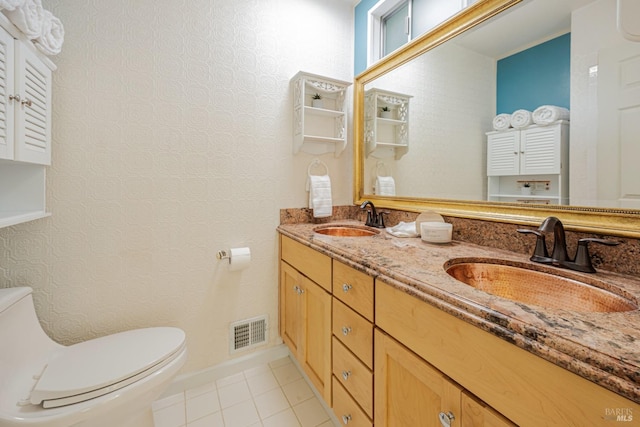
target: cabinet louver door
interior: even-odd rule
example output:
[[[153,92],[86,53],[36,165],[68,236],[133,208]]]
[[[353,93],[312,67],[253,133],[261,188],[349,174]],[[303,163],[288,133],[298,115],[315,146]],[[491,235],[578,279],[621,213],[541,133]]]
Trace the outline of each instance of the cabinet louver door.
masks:
[[[494,176],[515,175],[519,174],[520,131],[510,131],[508,132],[501,132],[493,134],[488,137],[487,156],[487,176]]]
[[[540,127],[523,130],[521,134],[521,145],[522,153],[520,167],[520,174],[559,174],[561,169],[560,160],[560,126],[555,126],[551,127]]]
[[[51,152],[51,89],[52,85],[51,78],[51,70],[37,58],[35,54],[23,46],[17,46],[17,53],[16,91],[21,95],[21,102],[15,106],[16,112],[16,123],[17,141],[15,159],[22,161],[43,164],[50,164]]]
[[[0,159],[14,159],[14,112],[13,105],[10,105],[9,96],[13,95],[14,81],[14,66],[13,62],[14,54],[14,40],[12,36],[0,27]]]

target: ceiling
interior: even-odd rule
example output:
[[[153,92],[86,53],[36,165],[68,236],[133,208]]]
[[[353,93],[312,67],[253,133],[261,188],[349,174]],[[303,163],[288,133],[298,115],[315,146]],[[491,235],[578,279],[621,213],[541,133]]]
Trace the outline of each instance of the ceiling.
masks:
[[[540,43],[566,33],[571,30],[571,12],[596,0],[525,0],[520,4],[507,11],[509,19],[503,19],[501,15],[459,36],[455,39],[457,43],[467,48],[497,59],[503,58]]]

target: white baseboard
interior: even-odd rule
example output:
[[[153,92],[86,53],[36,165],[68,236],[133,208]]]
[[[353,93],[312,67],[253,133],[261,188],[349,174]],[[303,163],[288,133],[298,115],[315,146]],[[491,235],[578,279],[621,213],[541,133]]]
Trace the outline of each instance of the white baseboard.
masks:
[[[238,373],[260,364],[264,364],[291,355],[288,348],[284,343],[264,350],[256,351],[246,355],[232,359],[206,369],[177,376],[172,382],[159,399],[179,393],[183,391],[210,383],[222,378]]]

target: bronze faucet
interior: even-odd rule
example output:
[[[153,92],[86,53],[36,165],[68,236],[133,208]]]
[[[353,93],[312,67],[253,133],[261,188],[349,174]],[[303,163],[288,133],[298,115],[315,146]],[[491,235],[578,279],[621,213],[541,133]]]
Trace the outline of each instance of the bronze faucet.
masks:
[[[619,242],[604,239],[592,238],[585,238],[578,241],[575,259],[570,259],[567,252],[565,232],[562,222],[556,217],[551,216],[544,220],[537,230],[523,229],[517,229],[519,233],[533,234],[537,236],[535,250],[530,260],[535,262],[555,265],[577,271],[591,273],[595,273],[596,271],[592,264],[588,249],[588,243],[592,242],[605,245],[612,246],[618,245]],[[553,231],[554,241],[551,256],[548,253],[544,233]]]
[[[372,208],[367,210],[367,217],[365,225],[377,228],[385,228],[384,220],[383,215],[387,214],[387,212],[377,212],[374,205],[371,201],[367,200],[361,204],[360,209],[366,209],[368,205]]]

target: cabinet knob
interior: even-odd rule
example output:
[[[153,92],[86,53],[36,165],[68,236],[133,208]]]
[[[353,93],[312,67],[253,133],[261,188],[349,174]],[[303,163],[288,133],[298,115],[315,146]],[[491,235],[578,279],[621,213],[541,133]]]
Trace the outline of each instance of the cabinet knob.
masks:
[[[9,100],[11,101],[16,100],[14,101],[20,102],[21,100],[21,98],[19,94],[17,95],[11,95],[9,96]]]
[[[343,284],[342,288],[345,293],[346,293],[350,290],[352,289],[352,285],[350,284],[345,284],[347,283]]]
[[[348,415],[343,415],[342,418],[343,424],[347,425],[352,418],[350,414]]]
[[[342,332],[344,336],[347,336],[352,330],[352,328],[347,326],[343,326],[342,328]]]
[[[21,101],[21,103],[23,107],[26,106],[31,107],[32,105],[32,101],[30,99],[26,98],[25,99]]]
[[[293,289],[298,295],[302,295],[300,294],[304,293],[304,291],[303,289],[296,285],[295,286],[294,284]]]
[[[445,427],[450,427],[452,422],[455,418],[452,412],[446,412],[448,413],[441,412],[438,414],[439,420],[442,426]]]
[[[351,374],[351,371],[343,371],[342,374],[343,379],[346,381],[348,380]]]

